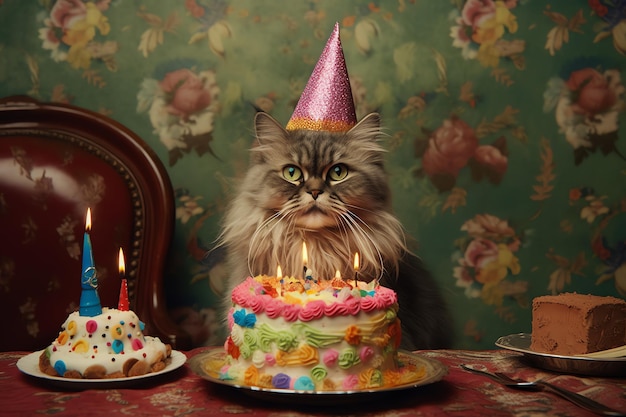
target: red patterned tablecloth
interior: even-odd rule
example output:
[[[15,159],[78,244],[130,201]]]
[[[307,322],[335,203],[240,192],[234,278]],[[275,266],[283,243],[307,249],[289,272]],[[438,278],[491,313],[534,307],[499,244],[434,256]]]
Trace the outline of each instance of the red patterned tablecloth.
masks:
[[[503,387],[484,377],[466,372],[458,366],[463,363],[481,365],[492,371],[498,370],[527,379],[545,378],[549,381],[578,392],[626,413],[626,378],[604,378],[561,375],[527,366],[516,353],[502,350],[484,351],[439,350],[416,352],[444,363],[448,368],[448,374],[439,382],[407,390],[389,392],[358,404],[344,404],[317,406],[309,404],[299,404],[297,400],[278,403],[274,403],[248,395],[245,391],[207,381],[194,374],[186,365],[173,372],[147,379],[139,384],[122,388],[71,390],[54,386],[50,382],[22,374],[16,366],[17,361],[26,352],[0,352],[0,416],[23,416],[44,415],[67,416],[251,416],[285,417],[323,415],[420,416],[551,416],[560,417],[593,415],[550,393],[521,391]],[[187,358],[199,353],[202,349],[186,352]]]

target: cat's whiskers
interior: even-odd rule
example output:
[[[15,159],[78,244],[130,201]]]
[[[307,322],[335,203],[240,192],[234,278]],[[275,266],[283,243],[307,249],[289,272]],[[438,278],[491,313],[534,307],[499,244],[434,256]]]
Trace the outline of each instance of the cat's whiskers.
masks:
[[[378,259],[379,271],[378,276],[379,280],[383,276],[384,270],[384,265],[382,253],[376,242],[367,231],[368,230],[372,231],[371,227],[358,216],[352,212],[348,211],[349,212],[343,213],[339,217],[342,221],[353,233],[354,238],[362,244],[360,245],[361,251],[361,256],[363,256],[364,252],[368,252],[373,248]],[[366,230],[360,225],[362,224],[368,229]]]
[[[288,231],[294,229],[293,222],[290,215],[294,207],[284,207],[279,211],[274,213],[258,225],[251,239],[249,251],[252,257],[252,249],[256,249],[259,253],[264,247],[264,241],[269,240],[270,245],[272,242],[272,234],[277,226],[281,226]],[[287,223],[283,222],[284,219],[290,219]],[[255,259],[258,257],[254,256],[253,257]]]
[[[363,207],[347,203],[343,203],[347,209],[347,212],[352,213],[352,215],[358,217],[351,209],[355,209],[361,211],[369,213],[376,214],[376,211]]]
[[[372,210],[362,207],[345,203],[346,207],[358,209],[360,211],[368,212],[371,213],[375,214],[377,213],[373,210]],[[407,245],[405,233],[400,233],[400,235],[402,239],[403,248],[406,250]],[[367,222],[366,222],[359,218],[359,216],[354,213],[353,211],[349,210],[347,211],[353,215],[353,216],[358,218],[363,224],[367,225]],[[369,226],[367,227],[371,230]]]
[[[255,265],[259,250],[262,246],[263,242],[269,235],[268,231],[271,232],[274,227],[278,224],[280,220],[274,221],[281,217],[281,212],[277,212],[272,215],[260,223],[256,228],[250,240],[247,261],[247,265],[249,273],[254,274],[258,272],[254,270],[253,265]],[[272,227],[271,223],[275,223]]]
[[[292,234],[296,230],[294,214],[298,209],[299,205],[297,201],[291,200],[286,203],[280,211],[274,213],[258,225],[251,238],[248,253],[248,270],[252,273],[257,273],[263,271],[253,271],[256,269],[264,269],[276,267],[273,265],[266,264],[271,261],[265,255],[267,252],[267,248],[271,248],[275,251],[273,234],[278,226],[282,227],[281,234]],[[277,264],[280,259],[286,259],[288,255],[284,252],[287,248],[280,246],[281,253],[275,254]]]

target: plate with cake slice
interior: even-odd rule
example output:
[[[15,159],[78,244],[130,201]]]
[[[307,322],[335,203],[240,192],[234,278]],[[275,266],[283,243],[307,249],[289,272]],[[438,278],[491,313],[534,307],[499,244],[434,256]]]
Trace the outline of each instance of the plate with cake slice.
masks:
[[[111,378],[94,379],[78,378],[68,378],[49,375],[41,371],[39,365],[41,355],[44,351],[36,351],[20,358],[17,362],[18,369],[24,374],[55,386],[66,389],[74,390],[123,388],[151,381],[162,375],[170,373],[182,367],[186,362],[187,358],[185,354],[179,351],[172,350],[165,367],[162,370],[146,373],[142,375]]]
[[[547,353],[531,350],[531,334],[527,333],[519,333],[501,337],[494,343],[501,348],[518,352],[523,354],[525,359],[530,365],[549,370],[565,373],[592,376],[615,377],[624,377],[626,374],[626,357],[606,358],[599,358],[580,355],[564,355]]]
[[[520,352],[534,365],[551,370],[568,373],[597,376],[626,376],[626,358],[620,348],[626,344],[626,301],[615,297],[573,293],[563,293],[556,295],[545,295],[534,298],[532,304],[532,326],[530,334],[522,333],[501,337],[495,343],[499,347]]]
[[[244,382],[230,379],[221,379],[227,355],[223,347],[212,347],[197,354],[188,360],[188,365],[193,372],[202,378],[218,385],[233,388],[249,396],[267,401],[290,404],[321,406],[370,402],[379,399],[381,395],[429,385],[442,380],[448,372],[448,368],[440,362],[408,351],[398,351],[398,360],[401,368],[405,371],[402,378],[397,385],[367,388],[311,390],[269,388],[253,385],[249,385]]]

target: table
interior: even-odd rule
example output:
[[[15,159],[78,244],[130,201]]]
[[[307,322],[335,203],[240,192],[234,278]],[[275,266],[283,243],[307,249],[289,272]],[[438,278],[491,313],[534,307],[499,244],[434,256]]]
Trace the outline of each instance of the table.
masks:
[[[28,352],[0,352],[0,416],[23,416],[44,415],[67,416],[244,416],[275,417],[351,415],[400,417],[405,416],[539,416],[594,416],[550,393],[521,391],[503,387],[482,376],[470,373],[458,367],[461,363],[482,365],[492,371],[498,370],[527,379],[545,378],[549,381],[583,394],[605,404],[626,412],[626,379],[563,375],[527,366],[518,353],[505,350],[471,351],[463,350],[429,350],[415,353],[440,361],[448,367],[448,374],[439,382],[407,390],[393,391],[377,396],[375,401],[360,404],[316,407],[299,405],[295,402],[273,404],[247,394],[242,390],[209,382],[195,375],[186,365],[173,372],[147,379],[139,385],[123,388],[107,389],[65,390],[52,386],[46,381],[22,374],[16,366],[17,360]],[[199,348],[184,353],[189,358],[203,351]]]

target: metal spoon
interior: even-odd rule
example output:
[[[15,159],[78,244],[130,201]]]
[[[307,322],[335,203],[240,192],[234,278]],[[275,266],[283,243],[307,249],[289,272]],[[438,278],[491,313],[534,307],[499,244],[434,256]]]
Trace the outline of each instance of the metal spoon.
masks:
[[[621,412],[608,407],[587,397],[541,380],[533,381],[515,380],[502,373],[497,373],[493,374],[487,371],[479,370],[467,365],[461,364],[461,368],[471,372],[489,377],[494,381],[506,386],[514,388],[538,390],[544,390],[556,394],[578,406],[592,412],[600,415],[618,417],[626,417],[626,413]]]

